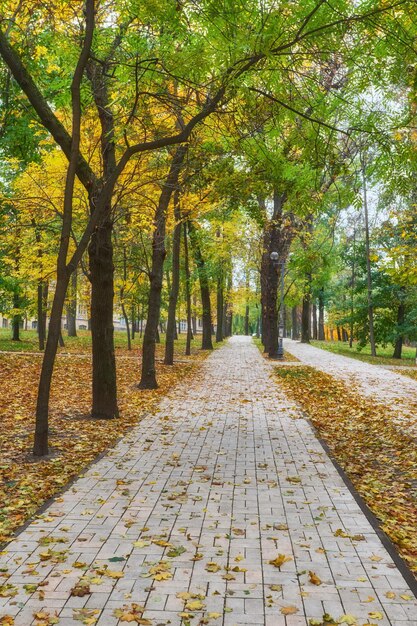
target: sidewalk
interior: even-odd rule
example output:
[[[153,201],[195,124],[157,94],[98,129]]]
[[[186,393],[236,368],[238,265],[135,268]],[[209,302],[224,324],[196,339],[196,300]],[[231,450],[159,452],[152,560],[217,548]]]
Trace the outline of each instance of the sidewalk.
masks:
[[[386,367],[367,363],[354,358],[340,355],[289,339],[285,339],[284,344],[287,351],[297,357],[303,364],[311,366],[323,372],[342,380],[353,388],[357,387],[362,394],[390,406],[392,413],[392,419],[404,430],[412,436],[417,438],[417,381]]]
[[[4,577],[0,592],[0,624],[13,624],[1,619],[4,615],[14,616],[16,626],[57,622],[61,626],[75,626],[82,623],[109,626],[130,622],[148,626],[225,625],[306,626],[312,618],[319,625],[324,612],[346,625],[417,626],[417,602],[403,578],[305,420],[301,418],[270,378],[270,367],[248,337],[235,337],[205,361],[191,388],[185,382],[164,399],[157,414],[148,417],[25,529],[0,557],[0,572]],[[57,612],[59,622],[46,621]]]

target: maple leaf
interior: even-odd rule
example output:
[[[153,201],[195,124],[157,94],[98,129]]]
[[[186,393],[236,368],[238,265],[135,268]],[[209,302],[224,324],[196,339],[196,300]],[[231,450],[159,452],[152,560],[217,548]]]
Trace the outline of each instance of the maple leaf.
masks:
[[[357,618],[350,614],[345,614],[340,617],[338,621],[341,624],[346,624],[349,626],[356,626],[357,624]]]
[[[296,607],[292,605],[288,606],[286,606],[281,608],[280,611],[282,615],[290,615],[298,613],[299,609]]]
[[[179,556],[186,552],[186,548],[182,546],[178,546],[176,547],[171,549],[167,552],[167,556],[171,558],[174,558]]]
[[[115,609],[112,614],[122,622],[136,623],[144,626],[152,626],[152,621],[148,619],[142,617],[145,610],[143,606],[133,603],[130,607],[126,605],[120,609]]]
[[[194,611],[198,611],[203,609],[205,605],[204,604],[201,600],[188,600],[186,603],[185,607],[187,610]]]
[[[89,585],[85,583],[81,582],[78,582],[71,590],[71,591],[70,595],[80,597],[82,597],[91,593]]]
[[[309,572],[309,580],[312,584],[317,585],[317,586],[322,584],[322,582],[320,578],[314,572],[310,571]]]
[[[220,569],[221,571],[221,566],[214,562],[208,562],[205,567],[205,568],[208,572],[212,572],[214,573],[219,571]]]
[[[293,560],[291,556],[287,556],[283,554],[278,554],[276,558],[272,560],[269,561],[269,564],[279,569],[281,568],[283,564],[289,561]]]

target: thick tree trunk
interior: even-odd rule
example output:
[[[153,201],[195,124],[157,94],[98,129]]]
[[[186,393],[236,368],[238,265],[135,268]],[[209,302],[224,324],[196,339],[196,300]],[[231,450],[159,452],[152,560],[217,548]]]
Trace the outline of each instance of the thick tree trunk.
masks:
[[[156,378],[155,357],[155,347],[159,322],[163,279],[163,266],[166,253],[165,248],[166,215],[172,193],[177,186],[180,171],[187,150],[187,146],[180,146],[176,151],[171,163],[169,173],[162,187],[155,218],[155,226],[152,245],[152,264],[150,276],[150,288],[148,302],[147,321],[144,335],[141,379],[139,385],[139,389],[154,389],[158,387]]]
[[[193,337],[192,326],[192,318],[191,295],[191,280],[189,264],[188,235],[187,237],[187,225],[184,221],[183,228],[184,252],[185,285],[186,305],[187,327],[186,349],[185,352],[186,356],[191,354],[191,341]]]
[[[164,365],[173,365],[174,359],[174,341],[176,334],[176,311],[179,292],[180,274],[180,259],[181,237],[181,217],[179,203],[179,192],[177,189],[174,194],[174,215],[176,222],[173,233],[172,248],[172,281],[169,298],[168,313],[166,336]]]
[[[311,301],[310,291],[307,291],[303,297],[302,305],[301,328],[301,343],[310,343],[310,324],[311,304],[310,299]]]
[[[340,331],[340,327],[338,326],[336,327],[337,335],[337,339],[339,342],[342,341],[341,333]]]
[[[194,225],[191,221],[188,221],[188,230],[196,264],[199,278],[202,307],[202,323],[203,327],[202,332],[202,349],[211,350],[213,349],[212,339],[211,335],[212,329],[211,306],[210,297],[210,291],[206,265],[197,239],[196,231]]]
[[[93,381],[92,390],[93,395],[92,410],[92,417],[100,419],[111,419],[119,416],[117,401],[116,366],[114,347],[113,308],[114,292],[114,273],[112,235],[112,223],[108,218],[94,233],[88,248],[91,289],[91,316]],[[109,207],[107,214],[111,213]]]
[[[223,324],[224,302],[224,293],[223,276],[223,272],[221,268],[218,269],[217,284],[217,290],[216,294],[217,298],[216,302],[217,306],[217,315],[216,338],[216,342],[221,342],[223,339]]]
[[[66,315],[67,319],[67,333],[69,337],[77,337],[76,326],[77,300],[77,270],[75,270],[71,276],[68,302]]]
[[[321,289],[318,297],[319,305],[318,334],[318,339],[322,341],[326,340],[325,339],[324,320],[324,298],[323,289]]]
[[[404,324],[405,320],[405,303],[401,300],[398,306],[397,313],[397,332],[398,332],[396,340],[394,349],[393,358],[401,359],[402,355],[403,339],[403,332],[402,328]]]
[[[292,339],[295,340],[299,338],[298,325],[298,314],[297,307],[293,306],[291,310],[292,326]]]

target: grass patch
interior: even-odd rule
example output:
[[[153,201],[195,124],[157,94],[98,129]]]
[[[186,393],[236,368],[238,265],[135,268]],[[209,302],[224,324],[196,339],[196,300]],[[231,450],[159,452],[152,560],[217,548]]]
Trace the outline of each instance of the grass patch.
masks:
[[[369,507],[381,522],[381,527],[396,545],[400,554],[413,571],[417,572],[417,471],[417,449],[414,440],[393,424],[389,410],[369,399],[361,398],[357,392],[331,376],[306,366],[294,368],[275,368],[276,377],[290,397],[295,400],[312,421],[320,436],[326,441],[332,455],[343,468]]]
[[[371,356],[371,350],[369,344],[360,350],[355,343],[351,349],[348,343],[343,342],[319,341],[311,341],[311,345],[338,354],[354,358],[366,362],[379,365],[406,365],[411,367],[415,367],[416,349],[411,347],[403,347],[402,355],[402,359],[392,359],[393,348],[388,346],[384,347],[377,347],[377,357]]]

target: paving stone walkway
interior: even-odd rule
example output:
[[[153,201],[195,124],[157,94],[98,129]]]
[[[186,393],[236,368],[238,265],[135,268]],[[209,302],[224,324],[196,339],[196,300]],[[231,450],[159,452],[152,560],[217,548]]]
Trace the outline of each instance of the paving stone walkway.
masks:
[[[0,624],[11,624],[4,616],[14,616],[16,626],[56,623],[48,620],[56,614],[60,626],[84,623],[111,626],[128,622],[154,626],[223,625],[305,626],[327,613],[344,625],[417,626],[417,600],[306,422],[270,378],[270,368],[249,338],[237,337],[206,359],[193,383],[185,382],[163,400],[157,413],[146,418],[108,454],[97,462],[10,544],[0,558],[0,575],[4,577],[0,593]]]
[[[353,388],[358,388],[362,394],[390,407],[392,414],[392,418],[403,430],[417,438],[417,381],[386,367],[367,363],[354,358],[332,353],[328,351],[285,338],[284,342],[286,350],[295,356],[303,363],[340,379]]]

